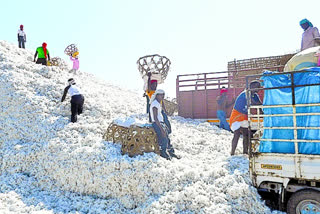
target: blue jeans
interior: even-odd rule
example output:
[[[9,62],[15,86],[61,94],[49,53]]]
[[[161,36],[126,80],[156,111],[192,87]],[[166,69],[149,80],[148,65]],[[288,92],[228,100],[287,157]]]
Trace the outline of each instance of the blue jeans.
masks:
[[[18,42],[19,46],[19,48],[25,48],[25,44],[24,37],[23,36],[19,36]]]
[[[226,120],[226,113],[224,111],[220,110],[217,111],[217,116],[220,121],[220,125],[219,127],[226,130],[231,131],[230,127],[227,121]]]
[[[162,134],[160,128],[156,123],[152,123],[152,125],[157,135],[158,141],[160,148],[162,151],[166,151],[168,148],[170,144],[170,140],[168,136],[167,130],[164,127],[164,129],[166,133],[166,134],[164,137]]]
[[[164,122],[166,125],[168,130],[168,134],[170,134],[172,132],[171,127],[171,125],[168,119],[168,117],[164,111],[163,109],[162,112],[161,111],[164,121]]]

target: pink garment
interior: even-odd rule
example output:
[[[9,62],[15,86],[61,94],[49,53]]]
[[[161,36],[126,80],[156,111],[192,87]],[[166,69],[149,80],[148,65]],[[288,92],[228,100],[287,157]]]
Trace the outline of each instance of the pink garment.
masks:
[[[220,95],[224,94],[222,93],[227,93],[228,91],[228,89],[224,88],[223,87],[220,91]]]
[[[318,29],[315,27],[309,27],[302,35],[301,47],[301,51],[302,51],[309,48],[314,47],[319,45],[316,41],[315,39],[317,38],[318,40],[320,37],[320,35]]]
[[[78,70],[79,68],[79,59],[78,58],[74,58],[71,56],[70,55],[70,60],[73,61],[73,68],[74,70]]]

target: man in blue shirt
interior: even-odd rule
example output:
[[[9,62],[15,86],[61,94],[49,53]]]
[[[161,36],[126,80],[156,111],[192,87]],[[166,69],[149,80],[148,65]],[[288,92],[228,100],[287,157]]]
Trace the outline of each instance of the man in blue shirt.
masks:
[[[231,155],[234,155],[238,142],[239,138],[242,133],[243,137],[243,152],[244,154],[248,154],[248,147],[249,143],[248,132],[248,113],[247,104],[246,91],[243,91],[237,98],[233,109],[230,118],[230,125],[231,129],[234,133],[234,138],[233,136],[232,144]],[[256,89],[252,91],[251,92],[251,103],[255,105],[257,105],[262,104],[259,97],[257,93],[261,87],[260,82],[256,81],[252,81],[250,84],[250,89]]]

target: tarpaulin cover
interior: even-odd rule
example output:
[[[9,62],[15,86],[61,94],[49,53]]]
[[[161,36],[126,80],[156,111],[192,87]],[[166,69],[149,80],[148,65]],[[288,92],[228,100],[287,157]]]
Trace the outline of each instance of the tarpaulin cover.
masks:
[[[263,104],[264,106],[271,105],[292,104],[292,93],[291,88],[286,88],[284,89],[277,89],[265,90]],[[320,86],[306,86],[295,88],[295,98],[296,104],[301,104],[320,103]],[[277,153],[295,153],[294,143],[292,142],[260,141],[259,152]],[[318,67],[306,69],[311,72],[301,73],[294,73],[294,84],[297,85],[313,84],[320,83],[320,68]],[[291,78],[290,74],[269,76],[265,75],[261,78],[264,82],[264,88],[280,87],[285,86],[291,86]],[[294,139],[294,129],[264,129],[263,139]],[[293,116],[282,116],[280,117],[264,117],[264,127],[293,127]],[[320,127],[320,115],[310,115],[306,116],[297,116],[297,127]],[[308,142],[298,142],[298,153],[303,154],[320,154],[320,143]],[[297,139],[310,140],[320,140],[320,130],[301,129],[297,131]],[[264,115],[277,114],[293,114],[293,107],[278,107],[276,108],[264,108]],[[296,107],[296,113],[320,113],[320,106],[314,106],[310,107]]]

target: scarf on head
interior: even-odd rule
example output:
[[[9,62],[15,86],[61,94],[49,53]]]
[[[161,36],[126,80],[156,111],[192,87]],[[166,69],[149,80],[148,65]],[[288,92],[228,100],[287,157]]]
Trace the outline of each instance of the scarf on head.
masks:
[[[44,53],[46,59],[47,57],[47,48],[46,50],[47,44],[44,42],[42,45],[42,46]]]
[[[152,96],[149,103],[151,104],[155,99],[158,93],[159,94],[165,94],[164,90],[160,89],[157,89],[153,95]]]
[[[308,23],[309,27],[313,27],[313,25],[308,19],[304,19],[300,21],[300,25],[307,23]]]
[[[229,91],[225,88],[222,88],[220,91],[220,95],[224,94],[222,93],[227,93]]]

